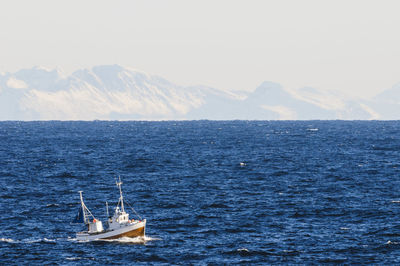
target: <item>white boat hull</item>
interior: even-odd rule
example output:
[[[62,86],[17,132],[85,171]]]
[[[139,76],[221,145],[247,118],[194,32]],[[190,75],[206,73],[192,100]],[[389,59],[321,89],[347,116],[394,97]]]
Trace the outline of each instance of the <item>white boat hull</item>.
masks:
[[[80,232],[76,234],[76,236],[77,240],[81,241],[104,240],[116,239],[124,237],[144,237],[145,233],[146,219],[142,221],[121,225],[121,227],[113,230],[106,230],[102,232],[96,233]]]

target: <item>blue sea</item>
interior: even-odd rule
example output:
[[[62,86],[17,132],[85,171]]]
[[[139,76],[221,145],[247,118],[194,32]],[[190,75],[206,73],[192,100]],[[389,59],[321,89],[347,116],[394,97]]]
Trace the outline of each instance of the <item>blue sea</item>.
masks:
[[[50,264],[100,265],[105,264],[253,264],[400,264],[400,122],[396,121],[180,121],[158,122],[115,122],[111,121],[75,122],[50,121],[46,122],[0,122],[0,263],[37,265]],[[114,207],[120,195],[114,181],[118,176],[122,178],[124,197],[142,218],[147,218],[146,241],[125,238],[119,241],[78,242],[74,234],[84,226],[71,223],[79,208],[79,191],[82,190],[86,205],[96,217],[104,221],[106,216],[105,202]]]

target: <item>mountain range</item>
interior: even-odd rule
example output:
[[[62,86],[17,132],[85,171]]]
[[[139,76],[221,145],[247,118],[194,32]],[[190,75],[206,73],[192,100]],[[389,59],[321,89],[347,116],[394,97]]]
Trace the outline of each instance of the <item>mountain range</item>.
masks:
[[[253,91],[244,91],[234,92],[203,86],[193,86],[187,87],[176,85],[161,77],[117,65],[105,65],[77,71],[68,76],[58,69],[48,69],[41,67],[20,70],[14,73],[0,73],[0,120],[163,120],[196,120],[200,119],[221,120],[309,120],[318,119],[325,120],[340,119],[345,120],[400,119],[400,83],[368,100],[347,97],[336,92],[329,92],[308,87],[291,90],[284,88],[279,83],[263,82]]]

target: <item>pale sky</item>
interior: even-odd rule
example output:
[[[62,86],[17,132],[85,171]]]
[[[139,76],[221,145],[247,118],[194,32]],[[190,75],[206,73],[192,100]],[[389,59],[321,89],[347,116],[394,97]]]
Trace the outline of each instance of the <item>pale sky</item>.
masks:
[[[80,68],[89,68],[96,65],[117,64],[159,75],[180,85],[206,85],[227,90],[253,90],[264,80],[280,83],[289,89],[308,86],[329,90],[335,90],[358,96],[370,96],[389,88],[400,80],[400,0],[259,0],[234,1],[216,0],[142,0],[1,0],[0,5],[0,71],[10,72],[39,65],[51,68],[59,67],[69,73]]]

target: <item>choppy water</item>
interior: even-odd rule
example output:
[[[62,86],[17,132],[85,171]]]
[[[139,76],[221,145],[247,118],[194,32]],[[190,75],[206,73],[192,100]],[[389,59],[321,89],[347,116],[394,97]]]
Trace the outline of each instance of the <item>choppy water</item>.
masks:
[[[184,264],[221,264],[244,263],[254,264],[331,263],[375,263],[396,264],[400,263],[400,122],[376,122],[310,121],[296,122],[240,121],[222,122],[199,121],[195,122],[0,122],[0,212],[0,264],[42,264],[46,263],[67,264],[156,264],[161,263]],[[74,237],[81,227],[70,223],[76,213],[79,202],[78,190],[83,190],[86,203],[95,215],[105,219],[105,202],[116,203],[118,195],[114,177],[121,175],[126,198],[147,221],[147,239],[144,243],[135,239],[107,242],[77,242]]]

